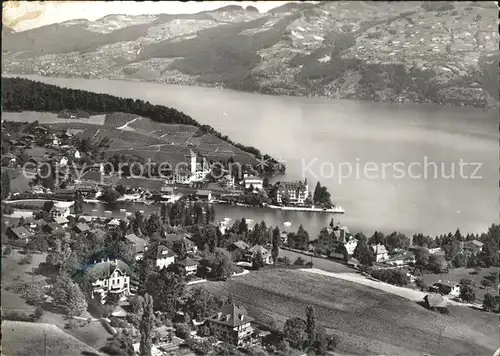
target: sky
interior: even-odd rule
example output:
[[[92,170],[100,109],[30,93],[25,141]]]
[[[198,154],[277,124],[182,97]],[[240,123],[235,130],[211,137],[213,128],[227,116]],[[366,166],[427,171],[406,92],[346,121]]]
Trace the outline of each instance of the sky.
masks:
[[[142,2],[126,1],[115,2],[95,1],[7,1],[2,3],[3,23],[17,31],[22,31],[46,25],[77,19],[86,19],[92,21],[110,14],[121,14],[136,15],[169,13],[167,14],[194,13],[202,11],[215,9],[224,6],[237,4],[245,7],[251,5],[256,7],[261,12],[265,12],[275,7],[280,6],[290,1],[218,1],[204,1],[200,2],[194,1],[183,2],[177,1]]]

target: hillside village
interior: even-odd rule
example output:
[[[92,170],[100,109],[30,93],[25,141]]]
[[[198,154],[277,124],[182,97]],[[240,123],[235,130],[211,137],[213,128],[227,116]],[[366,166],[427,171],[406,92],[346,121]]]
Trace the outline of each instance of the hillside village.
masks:
[[[21,111],[26,104],[47,110],[53,104],[50,121],[2,121],[1,191],[2,287],[2,336],[8,341],[2,351],[8,354],[32,354],[75,355],[85,352],[94,355],[314,355],[437,353],[490,353],[492,316],[499,313],[498,281],[500,225],[494,224],[483,234],[464,234],[458,230],[439,236],[374,232],[368,236],[340,224],[335,215],[316,237],[301,225],[278,227],[240,217],[234,220],[216,215],[214,204],[232,204],[264,208],[271,206],[295,208],[316,207],[321,210],[335,207],[326,187],[317,182],[313,190],[305,180],[270,183],[265,175],[282,169],[261,167],[258,160],[275,162],[255,148],[237,145],[209,128],[195,126],[188,117],[175,112],[168,118],[164,107],[150,109],[157,122],[134,114],[117,112],[97,115],[83,110],[54,110],[62,103],[43,99],[42,94],[24,102],[20,90],[9,92],[10,107]],[[126,201],[135,204],[133,213],[117,209],[116,204]],[[100,203],[114,211],[88,210],[89,204]],[[150,157],[146,174],[135,171]],[[243,170],[234,171],[229,164],[241,161]],[[18,337],[27,333],[28,352]],[[74,101],[93,101],[73,93]],[[142,110],[150,104],[130,101]],[[162,172],[159,163],[168,161],[167,172]],[[142,208],[148,206],[154,212],[146,214]],[[126,98],[115,106],[126,106]]]
[[[34,170],[27,191],[14,192],[8,172],[18,170],[20,163],[55,164],[64,170],[89,158],[87,151],[80,149],[83,144],[73,131],[53,132],[49,126],[3,122],[2,166],[2,196],[2,234],[3,256],[6,263],[30,266],[39,279],[35,282],[24,277],[8,283],[5,292],[25,300],[33,311],[31,315],[3,308],[3,318],[8,320],[40,322],[49,304],[69,318],[60,327],[76,331],[90,324],[100,324],[114,336],[100,346],[104,352],[121,349],[140,353],[141,341],[145,334],[150,335],[152,355],[185,354],[186,350],[201,354],[232,352],[290,354],[303,350],[303,345],[290,338],[307,323],[285,322],[284,329],[265,323],[249,314],[244,306],[227,297],[213,295],[201,286],[235,279],[264,270],[314,268],[320,259],[332,261],[373,280],[428,292],[423,301],[427,308],[447,313],[446,303],[467,303],[498,312],[499,301],[493,289],[498,283],[498,273],[488,267],[498,265],[498,226],[492,226],[487,234],[462,236],[461,231],[433,238],[415,234],[411,240],[398,232],[386,235],[376,231],[369,239],[333,221],[315,238],[301,227],[295,232],[240,219],[231,224],[229,219],[217,220],[212,205],[212,191],[198,184],[209,174],[192,150],[186,161],[191,164],[186,176],[156,181],[156,187],[144,188],[143,180],[137,179],[137,188],[130,184],[118,187],[111,176],[107,182],[101,164],[97,162],[79,179],[48,179]],[[97,216],[83,213],[83,201],[103,197],[114,202],[127,195],[138,201],[147,196],[160,205],[158,212],[145,217],[141,211],[115,216]],[[302,204],[307,199],[329,202],[329,194],[318,184],[312,199],[306,182],[281,182],[272,188],[275,201]],[[309,344],[317,354],[325,354],[334,349],[338,338],[321,330]],[[246,175],[239,184],[243,194],[268,194],[262,177]],[[478,281],[463,277],[452,281],[453,271],[471,267],[484,278]],[[191,186],[191,194],[174,195],[174,187],[183,185]],[[221,183],[219,190],[236,188],[233,177]],[[46,202],[37,207],[28,205],[41,197]],[[105,149],[107,142],[100,141],[95,150]],[[308,307],[307,316],[314,314],[314,307]]]
[[[44,322],[48,312],[66,316],[66,320],[57,317],[55,324],[80,338],[79,329],[103,327],[110,335],[109,340],[101,340],[98,346],[108,354],[119,348],[127,354],[141,353],[141,339],[148,334],[153,355],[242,353],[288,355],[312,347],[318,355],[334,351],[339,336],[316,329],[314,339],[294,340],[296,332],[305,331],[314,314],[314,306],[307,307],[307,319],[286,319],[282,327],[249,314],[244,303],[234,301],[231,296],[214,294],[202,286],[242,279],[247,274],[295,269],[312,271],[326,261],[383,285],[387,283],[426,293],[422,303],[428,309],[449,314],[447,303],[474,307],[498,312],[499,300],[494,290],[498,282],[498,249],[499,227],[494,224],[486,234],[463,236],[459,231],[434,238],[417,234],[410,238],[397,232],[387,235],[377,232],[368,238],[332,221],[316,236],[312,236],[300,226],[296,232],[246,220],[216,219],[213,204],[218,203],[264,206],[268,204],[295,206],[315,205],[331,207],[330,194],[319,182],[312,192],[307,182],[280,182],[271,184],[254,169],[234,177],[229,169],[219,180],[210,180],[212,170],[206,157],[189,148],[184,156],[184,169],[165,177],[130,177],[134,173],[125,164],[120,172],[101,155],[113,143],[113,139],[88,140],[79,129],[58,129],[56,125],[2,121],[2,240],[4,261],[10,266],[29,266],[37,277],[34,282],[22,275],[8,282],[2,291],[14,299],[13,306],[3,308],[3,318],[12,321]],[[141,211],[99,215],[84,213],[83,203],[99,201],[110,204],[126,200],[159,207],[157,212],[147,216]],[[71,120],[88,116],[85,112],[60,113]],[[15,308],[22,298],[32,312],[27,314]],[[461,271],[467,269],[476,271],[472,279]],[[43,165],[55,175],[42,170]],[[23,174],[22,167],[32,167]]]

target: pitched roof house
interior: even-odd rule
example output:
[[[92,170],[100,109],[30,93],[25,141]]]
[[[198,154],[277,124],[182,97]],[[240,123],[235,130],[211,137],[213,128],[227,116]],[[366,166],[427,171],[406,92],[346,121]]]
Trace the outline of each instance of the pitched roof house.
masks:
[[[376,262],[384,261],[388,259],[388,252],[384,245],[380,244],[378,244],[371,246],[371,247],[374,253]]]
[[[103,300],[107,295],[109,293],[131,295],[131,279],[132,273],[128,265],[124,262],[116,259],[111,261],[109,259],[98,263],[97,262],[90,266],[86,271],[87,275],[91,279],[93,288],[92,295],[93,297],[98,296]]]
[[[73,227],[73,231],[75,231],[77,233],[86,233],[90,232],[90,228],[87,224],[83,223],[78,223]]]
[[[175,263],[175,259],[177,256],[174,252],[170,250],[165,246],[160,244],[156,248],[156,261],[155,263],[158,268],[161,269]]]
[[[136,235],[132,233],[125,236],[125,239],[129,241],[130,243],[134,245],[135,248],[136,260],[139,260],[143,258],[144,253],[147,249],[147,242],[145,239],[141,238]]]
[[[191,275],[196,273],[199,263],[195,261],[188,257],[184,258],[184,259],[176,261],[175,264],[179,266],[187,275]]]
[[[22,226],[20,227],[15,227],[13,228],[11,227],[7,229],[6,233],[9,238],[15,240],[28,240],[33,234],[24,227]]]
[[[228,304],[223,306],[219,312],[206,319],[209,328],[214,331],[219,333],[224,340],[238,346],[242,346],[250,342],[252,338],[253,329],[250,323],[254,320],[248,314],[246,310],[243,306],[238,306],[234,304]]]

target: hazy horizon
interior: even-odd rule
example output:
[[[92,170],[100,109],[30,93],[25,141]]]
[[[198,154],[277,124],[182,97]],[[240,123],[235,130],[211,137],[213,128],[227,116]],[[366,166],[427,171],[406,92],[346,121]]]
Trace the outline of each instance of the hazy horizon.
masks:
[[[127,1],[121,2],[118,8],[114,2],[95,1],[87,1],[75,2],[71,1],[65,2],[54,1],[36,2],[21,1],[17,2],[8,1],[3,4],[3,24],[19,32],[52,24],[75,20],[85,20],[94,21],[109,15],[118,15],[122,14],[135,16],[139,15],[178,14],[187,14],[213,10],[230,5],[238,5],[244,7],[255,6],[262,14],[274,8],[293,1],[244,1],[240,2],[231,1],[198,2],[194,1],[186,2],[175,1],[171,2],[141,2]]]

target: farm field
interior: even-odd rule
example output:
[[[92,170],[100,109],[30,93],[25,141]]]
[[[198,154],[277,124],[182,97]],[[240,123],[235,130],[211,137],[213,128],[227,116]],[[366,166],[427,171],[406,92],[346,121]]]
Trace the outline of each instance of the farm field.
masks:
[[[43,354],[47,356],[74,355],[100,355],[97,351],[74,337],[66,333],[54,325],[47,324],[10,321],[2,321],[2,355],[30,356]]]
[[[236,302],[246,306],[250,315],[263,323],[273,319],[282,326],[287,318],[296,316],[305,317],[305,307],[311,305],[315,307],[318,322],[339,338],[338,351],[353,354],[420,355],[424,353],[440,355],[492,355],[497,345],[497,319],[495,314],[482,312],[462,307],[450,307],[451,313],[447,316],[429,311],[416,303],[394,295],[362,285],[339,279],[298,270],[276,269],[268,269],[251,273],[225,282],[207,282],[201,286],[221,295],[231,294]]]
[[[26,112],[5,112],[3,117],[5,121],[33,122],[37,120],[42,124],[52,124],[51,128],[58,130],[75,129],[85,130],[78,137],[99,138],[109,137],[112,141],[108,153],[112,154],[117,153],[122,154],[133,149],[135,154],[145,159],[151,158],[153,162],[164,162],[169,161],[169,155],[182,154],[182,159],[187,151],[191,148],[205,155],[208,160],[227,160],[231,157],[244,164],[253,164],[257,162],[253,155],[245,152],[210,134],[194,137],[194,134],[198,131],[198,127],[189,125],[160,123],[137,115],[124,113],[116,113],[92,116],[88,119],[68,119],[58,118],[55,113],[35,112],[24,111]],[[18,188],[22,188],[26,185],[21,181]]]
[[[32,122],[37,121],[41,124],[61,123],[65,123],[69,124],[73,123],[78,124],[103,125],[104,123],[105,115],[98,115],[90,116],[89,119],[74,119],[58,118],[56,113],[40,112],[26,111],[21,112],[2,112],[2,120],[8,121],[21,122]]]

